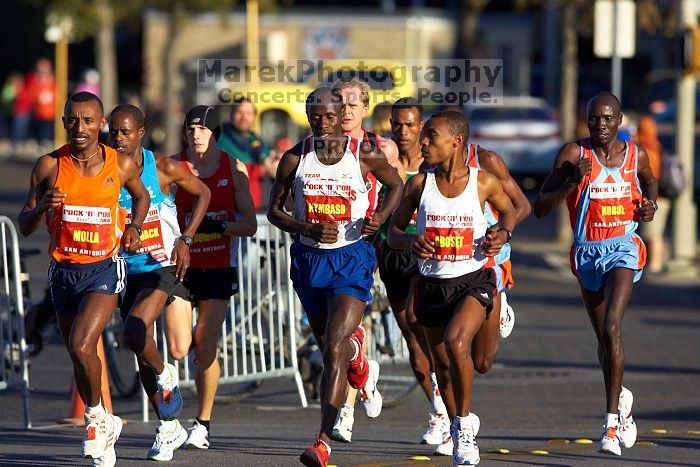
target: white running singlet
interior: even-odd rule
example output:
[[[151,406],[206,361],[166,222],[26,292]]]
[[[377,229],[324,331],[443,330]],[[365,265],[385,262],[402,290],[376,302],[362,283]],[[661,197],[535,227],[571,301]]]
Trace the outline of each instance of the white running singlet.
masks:
[[[435,252],[429,259],[418,259],[419,271],[423,276],[443,278],[452,278],[461,276],[481,269],[487,259],[479,247],[485,236],[487,224],[479,198],[477,177],[478,170],[470,166],[468,183],[462,193],[453,198],[446,197],[439,191],[435,178],[435,168],[431,168],[426,174],[425,186],[421,197],[416,221],[418,233],[425,235],[435,248]]]
[[[295,206],[295,218],[300,221],[312,223],[334,222],[338,224],[338,240],[332,244],[320,243],[308,237],[300,236],[300,240],[303,244],[321,249],[333,249],[342,247],[360,240],[364,218],[370,205],[367,184],[363,178],[359,161],[359,140],[347,136],[346,149],[341,160],[331,165],[322,164],[315,153],[313,137],[309,137],[303,143],[301,158],[296,173],[293,187]]]

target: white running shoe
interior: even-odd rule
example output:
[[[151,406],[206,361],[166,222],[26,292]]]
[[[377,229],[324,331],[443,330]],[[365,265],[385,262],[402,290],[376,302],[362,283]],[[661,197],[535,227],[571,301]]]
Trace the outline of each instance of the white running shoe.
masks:
[[[115,450],[114,445],[112,445],[104,451],[103,455],[94,459],[92,465],[94,467],[115,467],[117,458]]]
[[[453,456],[454,447],[453,440],[449,429],[444,435],[442,442],[436,447],[434,451],[434,455],[441,456]]]
[[[503,291],[501,294],[501,306],[500,313],[499,332],[501,338],[507,338],[511,333],[514,327],[515,321],[515,317],[513,308],[509,305],[507,301],[506,295]]]
[[[598,452],[604,454],[621,456],[620,441],[618,431],[618,427],[614,426],[604,427],[604,431],[602,435],[601,439],[599,443]]]
[[[209,435],[208,431],[206,427],[200,424],[196,420],[192,427],[188,429],[188,437],[185,443],[185,447],[190,448],[192,447],[200,449],[209,449]]]
[[[163,375],[158,377],[159,405],[160,417],[164,420],[172,420],[177,418],[181,412],[183,404],[183,399],[178,384],[178,373],[174,365],[165,362],[165,367]]]
[[[619,418],[618,436],[622,444],[626,448],[630,448],[634,446],[637,436],[637,427],[633,418],[632,414],[633,396],[632,392],[623,386],[620,394],[618,406]]]
[[[366,413],[367,417],[372,418],[378,417],[382,411],[383,399],[377,388],[377,383],[380,369],[377,361],[373,360],[368,360],[369,368],[369,375],[365,386],[359,390],[359,394]]]
[[[454,447],[453,456],[453,466],[477,465],[480,461],[479,449],[476,443],[475,439],[480,423],[478,416],[470,414],[468,422],[466,426],[459,426],[456,419],[453,427],[452,434]]]
[[[454,452],[454,444],[450,429],[449,428],[449,422],[448,425],[448,429],[445,434],[442,443],[435,448],[434,454],[444,456],[452,456]],[[471,422],[472,430],[475,437],[478,433],[480,428],[480,420],[478,416],[474,413],[470,413],[469,416]]]
[[[429,415],[429,424],[426,430],[421,437],[421,444],[436,445],[440,445],[445,438],[446,434],[449,435],[449,429],[450,425],[448,416],[445,414],[435,414],[431,412]]]
[[[179,421],[177,419],[169,421],[160,420],[156,428],[156,435],[155,440],[152,446],[148,451],[147,458],[151,460],[162,461],[170,461],[173,457],[173,452],[184,444],[188,438],[188,433],[181,425]]]
[[[349,443],[351,442],[352,434],[352,430],[354,422],[354,408],[344,403],[338,413],[338,417],[332,431],[331,439],[342,442]]]
[[[123,424],[121,418],[107,412],[100,420],[94,421],[90,421],[86,415],[85,420],[85,428],[82,446],[83,456],[96,459],[104,455],[107,450],[119,439]]]

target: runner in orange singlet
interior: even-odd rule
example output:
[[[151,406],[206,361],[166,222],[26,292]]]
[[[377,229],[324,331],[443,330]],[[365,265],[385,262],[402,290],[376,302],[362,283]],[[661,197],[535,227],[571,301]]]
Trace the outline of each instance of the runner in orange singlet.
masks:
[[[18,218],[20,232],[26,236],[36,231],[45,216],[50,236],[49,253],[52,259],[49,268],[49,282],[60,331],[73,363],[77,388],[86,405],[84,438],[82,448],[83,457],[104,458],[106,465],[113,465],[116,460],[113,447],[121,432],[122,422],[120,418],[106,412],[101,400],[101,364],[97,354],[97,342],[117,305],[118,294],[125,290],[126,270],[123,259],[119,255],[120,243],[126,251],[133,252],[140,246],[140,231],[150,203],[149,196],[140,179],[138,170],[132,159],[98,143],[98,132],[106,124],[101,101],[92,93],[80,92],[70,97],[65,105],[63,121],[69,144],[39,158],[33,168],[28,195]],[[133,199],[132,222],[124,232],[124,219],[119,219],[118,202],[121,186],[126,187]]]

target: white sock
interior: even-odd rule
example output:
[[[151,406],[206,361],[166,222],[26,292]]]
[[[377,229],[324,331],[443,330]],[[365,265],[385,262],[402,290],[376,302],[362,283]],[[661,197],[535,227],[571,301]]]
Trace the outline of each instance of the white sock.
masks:
[[[341,410],[345,410],[348,411],[351,415],[354,414],[354,407],[345,403],[345,404],[342,405]]]
[[[100,400],[97,406],[91,407],[86,407],[85,415],[92,420],[98,420],[102,418],[106,413],[105,409]]]
[[[440,395],[438,395],[433,397],[432,402],[433,408],[433,412],[437,415],[446,415],[447,413],[446,407],[442,398]]]
[[[430,372],[431,383],[433,391],[432,398],[431,398],[433,413],[437,415],[446,415],[447,413],[446,407],[442,398],[440,394],[437,381],[436,376],[434,372]]]
[[[605,423],[606,428],[611,427],[617,427],[619,422],[619,418],[618,414],[608,413],[606,413],[606,425]]]
[[[157,375],[157,383],[162,386],[167,386],[172,384],[170,372],[169,373],[167,363],[163,362],[165,363],[164,368],[162,373],[158,374]]]
[[[469,419],[469,414],[468,414],[464,416],[455,416],[455,426],[459,428],[460,429],[468,428],[472,429],[472,427],[471,423]]]
[[[177,421],[177,420],[159,420],[159,424],[161,428],[165,431],[169,431],[167,432],[174,431],[172,430],[176,427]]]

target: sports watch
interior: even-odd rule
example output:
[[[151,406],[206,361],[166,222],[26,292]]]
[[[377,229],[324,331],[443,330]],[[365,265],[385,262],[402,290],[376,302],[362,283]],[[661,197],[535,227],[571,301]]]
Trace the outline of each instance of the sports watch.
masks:
[[[142,229],[140,225],[133,223],[132,223],[128,226],[136,230],[138,235],[140,237],[142,233]]]
[[[179,240],[183,242],[189,247],[191,247],[193,243],[193,239],[191,236],[183,235],[179,237]]]
[[[509,229],[501,227],[501,228],[498,229],[498,231],[505,231],[507,234],[507,239],[505,242],[505,243],[509,243],[510,242],[512,237],[512,233]]]

